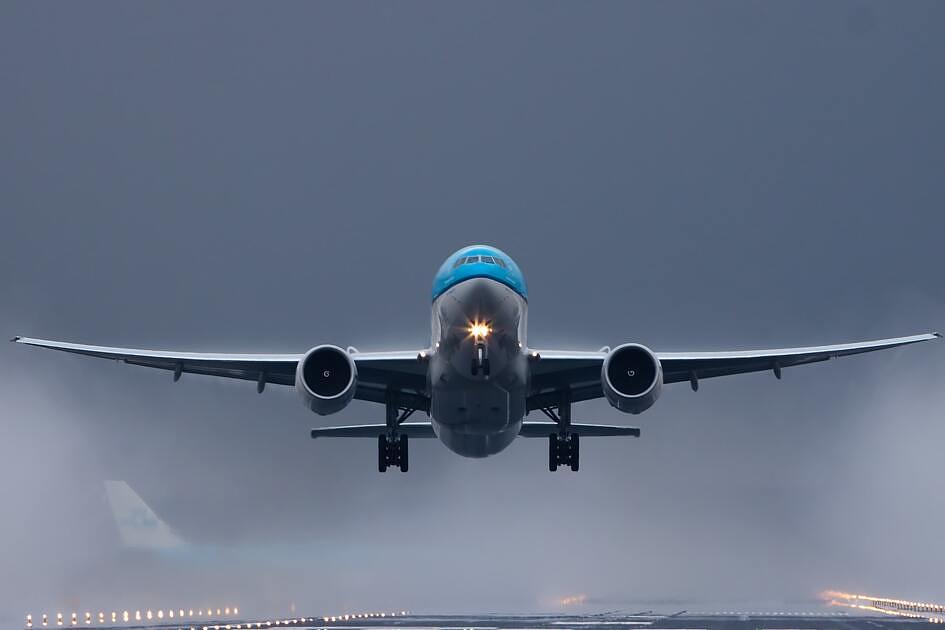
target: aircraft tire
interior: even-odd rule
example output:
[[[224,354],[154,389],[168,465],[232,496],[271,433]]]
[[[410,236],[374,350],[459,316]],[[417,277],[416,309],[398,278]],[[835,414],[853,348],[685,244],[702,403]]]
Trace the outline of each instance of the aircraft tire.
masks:
[[[399,437],[398,447],[399,449],[399,458],[400,460],[399,465],[402,472],[408,472],[409,461],[408,454],[409,453],[408,446],[408,436],[405,434]]]
[[[382,434],[378,439],[378,471],[382,473],[387,471],[387,436]]]
[[[558,436],[552,433],[549,437],[549,470],[552,472],[556,472],[558,465]]]

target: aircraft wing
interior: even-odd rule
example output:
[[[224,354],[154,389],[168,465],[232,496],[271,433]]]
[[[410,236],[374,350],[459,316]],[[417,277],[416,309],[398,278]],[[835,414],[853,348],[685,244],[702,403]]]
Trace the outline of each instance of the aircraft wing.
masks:
[[[771,370],[779,377],[782,368],[824,361],[829,359],[891,348],[941,338],[940,332],[862,342],[818,346],[759,350],[714,351],[704,352],[655,352],[662,366],[664,383],[688,382],[696,389],[700,379]],[[594,352],[529,350],[538,356],[533,368],[533,387],[528,402],[529,410],[557,405],[563,392],[568,392],[572,402],[603,397],[600,379],[601,366],[607,355],[606,350]]]
[[[259,392],[263,391],[265,384],[294,385],[297,364],[305,354],[240,354],[183,352],[99,346],[14,336],[13,342],[89,356],[114,360],[124,363],[173,371],[175,382],[184,373],[198,374],[255,381]],[[413,408],[425,411],[429,410],[429,400],[426,395],[425,368],[416,358],[421,351],[409,351],[365,353],[351,351],[350,355],[358,367],[358,381],[355,399],[385,403],[385,392],[389,388],[399,392],[399,400],[410,403]]]
[[[330,437],[375,438],[387,432],[386,424],[367,424],[316,428],[311,430],[311,438]],[[571,432],[590,437],[605,436],[627,436],[640,437],[640,428],[610,425],[571,423],[570,428]],[[536,421],[538,422],[525,421],[519,434],[522,437],[536,437],[547,438],[550,434],[558,432],[559,428],[555,422]],[[404,422],[398,426],[397,432],[415,438],[436,438],[431,422]]]

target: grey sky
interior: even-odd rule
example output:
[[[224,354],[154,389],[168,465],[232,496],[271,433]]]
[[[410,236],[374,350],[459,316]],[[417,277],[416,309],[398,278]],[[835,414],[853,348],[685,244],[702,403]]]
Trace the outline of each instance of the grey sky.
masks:
[[[486,241],[509,252],[530,282],[531,345],[593,348],[635,339],[661,350],[807,345],[945,329],[941,254],[945,220],[945,4],[913,3],[80,3],[5,2],[0,7],[0,332],[95,343],[195,350],[300,351],[323,341],[369,349],[421,347],[429,340],[429,283],[441,260],[463,244]],[[705,382],[698,393],[673,385],[646,415],[626,418],[599,401],[574,409],[580,420],[640,423],[640,441],[586,441],[580,474],[547,473],[544,441],[521,441],[485,462],[462,460],[435,441],[412,446],[411,473],[377,475],[373,442],[312,443],[306,429],[318,423],[378,421],[381,409],[361,402],[326,420],[305,411],[291,390],[187,376],[173,386],[169,374],[8,345],[0,349],[0,499],[8,509],[0,525],[0,614],[16,617],[28,610],[238,602],[249,611],[401,607],[416,610],[533,610],[550,608],[559,595],[584,593],[605,601],[767,602],[803,605],[825,586],[941,600],[945,413],[945,346],[930,345],[786,371],[781,383],[766,373]],[[214,557],[180,566],[121,551],[101,495],[104,478],[125,478],[176,529],[195,542],[226,547],[281,547],[272,561]],[[303,545],[308,564],[286,559],[286,543]]]

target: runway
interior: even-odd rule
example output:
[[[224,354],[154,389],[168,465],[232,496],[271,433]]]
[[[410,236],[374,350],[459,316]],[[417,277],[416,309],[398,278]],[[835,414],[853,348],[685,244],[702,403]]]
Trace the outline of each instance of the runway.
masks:
[[[629,630],[638,628],[642,630],[874,630],[905,628],[916,630],[918,625],[931,625],[927,619],[912,619],[895,617],[850,615],[844,612],[803,614],[774,612],[736,613],[671,613],[572,615],[404,615],[344,620],[338,617],[310,616],[289,618],[208,620],[146,624],[130,623],[110,625],[92,624],[97,628],[134,630],[148,629],[241,630],[256,628],[296,628],[326,630],[341,628],[345,630],[370,630],[380,628],[395,628],[399,630]],[[70,627],[68,622],[61,627]],[[42,627],[38,624],[29,627]]]

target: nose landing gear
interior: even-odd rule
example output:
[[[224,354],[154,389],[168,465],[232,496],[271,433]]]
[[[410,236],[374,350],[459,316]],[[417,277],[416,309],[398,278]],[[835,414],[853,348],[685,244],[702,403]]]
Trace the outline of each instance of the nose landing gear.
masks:
[[[477,343],[475,347],[475,355],[472,361],[471,369],[471,373],[474,377],[480,373],[487,378],[490,374],[490,366],[485,344],[483,343]]]

